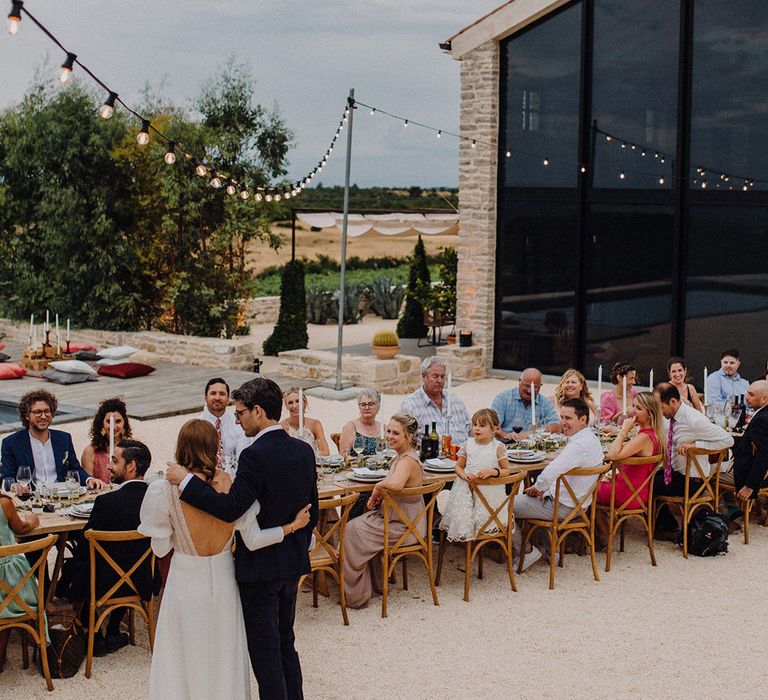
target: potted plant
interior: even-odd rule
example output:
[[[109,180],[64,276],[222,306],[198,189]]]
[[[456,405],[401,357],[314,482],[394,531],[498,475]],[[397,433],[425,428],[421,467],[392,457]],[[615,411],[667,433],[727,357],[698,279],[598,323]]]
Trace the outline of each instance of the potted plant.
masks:
[[[386,330],[376,332],[373,337],[371,347],[374,354],[378,359],[392,359],[400,351],[399,338],[396,332]]]

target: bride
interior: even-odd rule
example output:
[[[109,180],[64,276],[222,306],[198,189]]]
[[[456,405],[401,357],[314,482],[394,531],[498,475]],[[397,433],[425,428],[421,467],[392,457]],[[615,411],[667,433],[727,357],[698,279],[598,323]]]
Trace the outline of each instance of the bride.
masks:
[[[158,558],[175,549],[165,589],[157,626],[150,676],[150,696],[153,700],[228,698],[250,698],[250,677],[246,637],[232,554],[233,532],[238,530],[245,546],[252,550],[276,544],[309,522],[308,506],[300,511],[292,522],[283,526],[260,530],[256,517],[261,509],[258,501],[234,524],[219,520],[180,501],[178,489],[162,479],[151,483],[142,503],[140,533],[152,538],[152,548]],[[176,461],[221,492],[228,492],[232,483],[228,474],[216,470],[218,435],[214,426],[203,419],[189,420],[182,428],[177,439]],[[204,640],[205,654],[200,655],[200,640]]]

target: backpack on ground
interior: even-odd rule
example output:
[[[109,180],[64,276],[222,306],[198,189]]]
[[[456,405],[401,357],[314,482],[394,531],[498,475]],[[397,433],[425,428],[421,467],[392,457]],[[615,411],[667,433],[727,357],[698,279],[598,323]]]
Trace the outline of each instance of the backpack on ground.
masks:
[[[697,511],[688,526],[688,552],[697,556],[714,556],[727,553],[729,529],[728,521],[721,515],[709,508],[702,508]],[[682,545],[682,536],[678,539],[678,544]]]

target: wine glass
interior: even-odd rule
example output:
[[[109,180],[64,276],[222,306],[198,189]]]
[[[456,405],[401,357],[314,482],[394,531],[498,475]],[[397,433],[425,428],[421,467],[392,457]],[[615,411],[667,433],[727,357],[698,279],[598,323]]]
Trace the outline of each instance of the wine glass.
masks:
[[[80,483],[79,473],[75,470],[70,470],[66,472],[65,481],[69,494],[69,498],[72,499],[76,498],[79,493]]]
[[[1,489],[3,494],[10,496],[14,493],[14,487],[16,483],[15,478],[10,476],[7,476],[2,479]]]
[[[523,431],[524,426],[520,425],[513,425],[512,428],[513,433],[517,436],[518,435]]]
[[[19,490],[18,496],[20,500],[24,501],[28,500],[33,496],[30,487],[32,480],[32,471],[30,466],[22,465],[17,468],[16,480]]]

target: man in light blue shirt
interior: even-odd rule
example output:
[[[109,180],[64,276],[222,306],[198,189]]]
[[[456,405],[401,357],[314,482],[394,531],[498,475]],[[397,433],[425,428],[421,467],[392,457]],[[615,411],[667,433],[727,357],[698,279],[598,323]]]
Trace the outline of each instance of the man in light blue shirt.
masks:
[[[747,394],[749,383],[737,373],[740,366],[739,351],[734,348],[724,350],[721,354],[721,368],[707,377],[705,389],[705,403],[721,408],[729,398]]]
[[[518,441],[529,436],[532,426],[532,414],[531,401],[534,394],[536,424],[538,428],[548,430],[552,432],[560,432],[560,422],[556,411],[553,405],[547,398],[539,394],[543,376],[537,368],[528,368],[520,375],[519,386],[502,392],[496,396],[492,404],[492,408],[498,415],[501,427],[496,433],[497,438]],[[522,427],[522,432],[514,433],[513,427]]]

